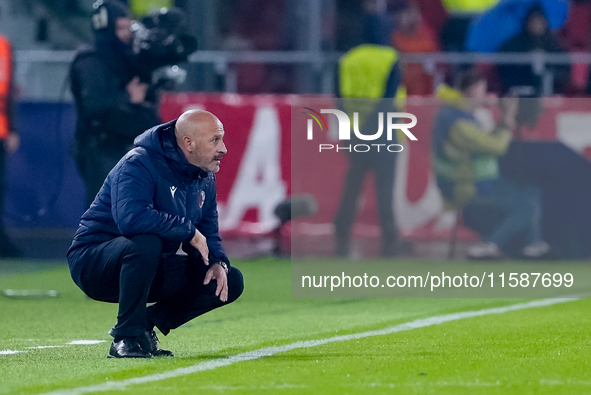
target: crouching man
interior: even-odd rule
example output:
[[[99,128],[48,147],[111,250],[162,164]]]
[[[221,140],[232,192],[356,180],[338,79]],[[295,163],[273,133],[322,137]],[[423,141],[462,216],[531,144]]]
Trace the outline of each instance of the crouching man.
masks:
[[[72,278],[85,294],[95,300],[119,304],[117,323],[109,332],[114,338],[107,356],[113,358],[150,358],[154,356],[173,356],[172,352],[159,349],[154,327],[166,335],[172,330],[200,315],[237,300],[243,290],[243,277],[239,270],[231,266],[222,246],[218,228],[215,173],[219,171],[221,158],[226,154],[223,125],[215,115],[205,111],[195,110],[183,113],[177,120],[151,128],[136,138],[135,148],[128,152],[110,172],[90,207],[84,214],[67,255]],[[176,255],[180,245],[187,255]]]

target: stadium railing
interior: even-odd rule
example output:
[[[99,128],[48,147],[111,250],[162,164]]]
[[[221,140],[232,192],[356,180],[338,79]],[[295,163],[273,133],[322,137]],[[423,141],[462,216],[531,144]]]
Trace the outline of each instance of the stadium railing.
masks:
[[[310,67],[314,76],[319,83],[315,92],[304,92],[297,91],[292,93],[319,93],[330,94],[334,92],[334,85],[336,66],[341,53],[335,52],[305,51],[199,51],[190,56],[189,62],[196,64],[205,64],[214,65],[213,70],[223,81],[223,91],[232,93],[237,91],[237,71],[234,65],[241,64],[295,65]],[[543,96],[552,96],[554,76],[550,65],[591,64],[591,53],[559,53],[459,53],[444,52],[440,53],[414,53],[401,55],[401,62],[406,63],[421,63],[426,71],[434,76],[434,85],[443,82],[443,71],[437,66],[442,65],[489,64],[531,64],[535,73],[543,77]],[[16,54],[16,80],[22,90],[24,97],[28,99],[47,100],[53,101],[59,99],[58,94],[67,76],[69,65],[75,55],[75,51],[19,50]]]

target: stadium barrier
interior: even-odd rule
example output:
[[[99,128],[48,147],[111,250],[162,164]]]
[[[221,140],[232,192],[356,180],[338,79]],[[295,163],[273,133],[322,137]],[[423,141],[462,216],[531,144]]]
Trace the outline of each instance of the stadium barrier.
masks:
[[[248,237],[268,235],[279,223],[273,212],[276,206],[291,194],[291,152],[298,147],[291,147],[290,96],[219,94],[171,93],[164,96],[161,111],[164,120],[171,120],[189,108],[203,108],[216,114],[224,123],[227,134],[226,141],[229,153],[222,162],[222,169],[218,175],[218,196],[220,207],[220,225],[225,237]],[[71,104],[22,102],[20,106],[21,147],[9,160],[7,172],[7,193],[4,216],[7,225],[13,228],[51,228],[74,229],[84,209],[84,188],[70,154],[70,146],[74,131],[75,115]],[[583,99],[544,98],[543,102],[545,110],[537,126],[523,131],[524,141],[549,142],[542,148],[523,151],[508,157],[519,162],[511,168],[523,168],[527,162],[533,177],[546,177],[546,184],[553,183],[545,199],[546,230],[564,248],[566,257],[588,257],[591,253],[584,241],[590,238],[591,216],[586,202],[591,197],[590,162],[582,158],[591,158],[591,135],[588,131],[591,115],[590,101]],[[445,211],[431,171],[430,138],[431,123],[437,107],[431,99],[409,98],[405,110],[416,115],[419,121],[415,130],[419,139],[399,154],[395,190],[395,212],[403,237],[412,240],[445,240],[454,221]],[[333,153],[331,169],[310,169],[307,184],[298,188],[314,195],[318,201],[319,212],[291,231],[314,240],[325,249],[333,248],[325,241],[331,238],[335,203],[340,197],[343,176],[347,163],[345,154]],[[379,232],[372,180],[368,180],[362,194],[358,219],[353,231],[355,238],[378,239]],[[460,237],[474,240],[474,233],[464,230]],[[541,176],[539,163],[550,163]],[[484,111],[482,117],[491,120],[495,114]],[[320,142],[330,143],[330,136],[322,135]]]
[[[335,71],[341,52],[324,52],[319,50],[297,51],[219,51],[208,50],[196,52],[190,56],[188,66],[192,75],[199,75],[198,80],[191,82],[198,85],[185,86],[184,89],[213,91],[221,90],[227,93],[237,93],[239,79],[244,75],[251,77],[246,69],[240,72],[240,67],[252,66],[257,67],[276,65],[293,67],[294,93],[315,93],[332,94],[335,90]],[[433,89],[444,81],[447,66],[476,64],[486,66],[508,64],[531,65],[533,71],[542,78],[542,91],[544,96],[551,96],[554,92],[554,65],[572,65],[572,83],[580,88],[586,86],[591,58],[591,53],[576,52],[568,53],[549,53],[537,52],[515,53],[471,53],[441,52],[439,53],[412,53],[400,54],[401,63],[421,64],[427,73],[433,76]],[[60,101],[73,99],[66,88],[68,72],[76,51],[66,50],[16,50],[15,55],[15,80],[21,96],[29,100]],[[191,68],[194,66],[209,66],[205,68]]]

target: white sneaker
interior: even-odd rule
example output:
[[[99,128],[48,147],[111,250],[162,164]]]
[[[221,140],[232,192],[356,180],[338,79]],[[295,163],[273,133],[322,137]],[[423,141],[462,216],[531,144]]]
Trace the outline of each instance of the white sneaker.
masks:
[[[522,253],[524,257],[534,259],[543,257],[548,255],[550,251],[550,246],[546,242],[540,241],[531,244],[523,248]]]
[[[480,259],[482,260],[487,259],[498,259],[502,257],[502,253],[497,244],[492,242],[482,242],[468,247],[468,258],[477,260]]]

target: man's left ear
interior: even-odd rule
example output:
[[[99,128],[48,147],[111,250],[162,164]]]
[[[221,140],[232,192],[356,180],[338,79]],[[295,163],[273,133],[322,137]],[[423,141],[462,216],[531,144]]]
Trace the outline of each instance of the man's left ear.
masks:
[[[193,152],[194,148],[194,141],[189,136],[185,136],[183,140],[184,146],[185,144],[185,149],[190,152]]]

